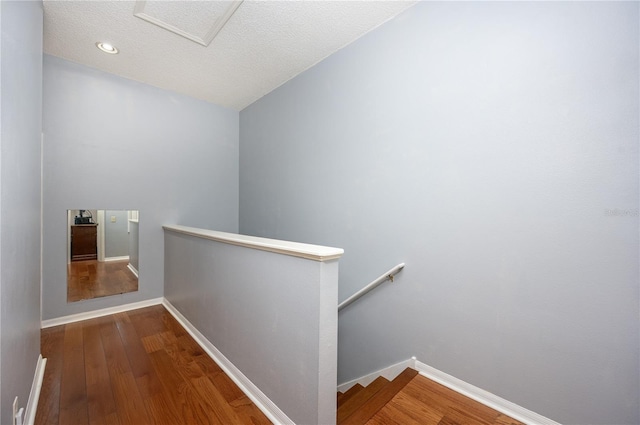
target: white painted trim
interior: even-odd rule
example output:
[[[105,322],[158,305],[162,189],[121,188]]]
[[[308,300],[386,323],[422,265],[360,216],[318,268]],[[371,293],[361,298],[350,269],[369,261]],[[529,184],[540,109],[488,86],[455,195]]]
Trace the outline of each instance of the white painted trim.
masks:
[[[344,252],[342,248],[337,248],[271,239],[238,234],[222,232],[177,225],[164,225],[163,229],[174,232],[239,246],[266,251],[287,255],[304,258],[316,261],[325,261],[334,260],[340,258]]]
[[[135,16],[166,30],[174,33],[186,38],[203,46],[207,47],[235,12],[240,5],[245,0],[232,0],[226,10],[213,22],[211,27],[203,37],[196,35],[165,22],[160,19],[145,13],[146,0],[137,0],[134,9],[134,16]]]
[[[352,387],[357,384],[364,386],[368,385],[381,375],[388,380],[392,380],[407,368],[415,369],[415,358],[411,358],[387,367],[364,376],[338,385],[337,391],[344,393]]]
[[[339,392],[344,392],[356,384],[367,386],[379,376],[383,376],[387,379],[392,380],[408,367],[418,371],[421,375],[438,383],[452,390],[491,408],[528,425],[561,425],[561,424],[500,397],[466,382],[445,373],[417,360],[413,357],[364,376],[341,384],[337,387]]]
[[[35,421],[36,412],[43,381],[47,359],[39,355],[34,375],[33,381],[25,411],[24,421],[24,425],[33,425]]]
[[[97,310],[70,315],[41,321],[41,328],[45,328],[86,320],[108,315],[156,305],[163,303],[163,298],[155,298],[147,300],[121,305]]]
[[[137,277],[135,278],[139,278],[139,275],[137,270],[130,262],[127,266],[132,273]]]
[[[238,386],[274,424],[296,424],[256,386],[230,361],[192,324],[165,298],[162,303],[164,306],[187,331],[202,348]]]
[[[126,256],[108,257],[104,258],[104,262],[122,261],[129,260],[130,258],[128,255]]]
[[[448,388],[519,421],[529,425],[559,425],[561,424],[527,409],[473,385],[452,376],[416,360],[415,363],[415,369],[422,375],[430,379],[443,385]]]

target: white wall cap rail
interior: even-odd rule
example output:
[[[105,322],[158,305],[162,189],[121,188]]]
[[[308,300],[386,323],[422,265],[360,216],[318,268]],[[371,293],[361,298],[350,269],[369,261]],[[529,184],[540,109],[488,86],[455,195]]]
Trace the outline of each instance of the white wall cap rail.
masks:
[[[405,265],[404,263],[400,263],[376,279],[348,298],[338,305],[338,311],[339,311],[346,307],[387,280],[391,280],[393,282],[394,277],[399,271],[403,269]]]
[[[345,251],[340,248],[330,247],[287,241],[244,235],[190,227],[179,225],[164,225],[163,229],[174,232],[239,246],[293,256],[322,262],[340,258]]]

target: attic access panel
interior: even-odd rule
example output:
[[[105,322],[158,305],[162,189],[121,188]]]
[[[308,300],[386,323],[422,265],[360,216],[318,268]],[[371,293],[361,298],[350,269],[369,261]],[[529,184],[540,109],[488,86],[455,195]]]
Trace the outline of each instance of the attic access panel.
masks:
[[[134,16],[207,47],[224,26],[244,0],[218,1],[145,1],[139,0],[135,2]]]

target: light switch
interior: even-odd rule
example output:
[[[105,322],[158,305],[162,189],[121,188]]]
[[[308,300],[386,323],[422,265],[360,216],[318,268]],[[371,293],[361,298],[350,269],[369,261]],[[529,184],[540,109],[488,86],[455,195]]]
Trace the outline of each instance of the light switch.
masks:
[[[116,222],[116,216],[112,215],[111,218],[111,222],[114,223]]]

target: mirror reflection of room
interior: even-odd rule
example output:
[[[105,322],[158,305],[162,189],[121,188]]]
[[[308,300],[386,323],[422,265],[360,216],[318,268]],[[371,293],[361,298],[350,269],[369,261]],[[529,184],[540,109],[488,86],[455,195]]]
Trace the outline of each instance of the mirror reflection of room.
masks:
[[[67,251],[67,302],[72,302],[138,291],[138,280],[139,258],[138,254],[139,212],[135,210],[112,210],[80,209],[67,211],[68,242]]]

